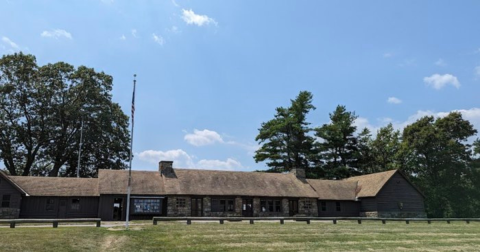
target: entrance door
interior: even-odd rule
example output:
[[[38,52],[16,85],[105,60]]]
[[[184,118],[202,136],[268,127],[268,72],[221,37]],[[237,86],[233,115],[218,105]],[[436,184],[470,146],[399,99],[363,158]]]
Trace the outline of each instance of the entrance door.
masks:
[[[242,216],[245,217],[253,217],[253,199],[243,199],[242,202]]]
[[[59,218],[65,218],[66,216],[66,201],[65,199],[61,199],[60,201],[59,199],[58,217]]]
[[[289,200],[289,214],[290,216],[294,216],[294,215],[298,214],[298,200]]]
[[[191,201],[191,216],[196,217],[201,217],[203,214],[203,199],[201,198],[192,198]]]
[[[121,221],[122,220],[123,206],[123,198],[114,198],[113,209],[113,220],[117,221]]]

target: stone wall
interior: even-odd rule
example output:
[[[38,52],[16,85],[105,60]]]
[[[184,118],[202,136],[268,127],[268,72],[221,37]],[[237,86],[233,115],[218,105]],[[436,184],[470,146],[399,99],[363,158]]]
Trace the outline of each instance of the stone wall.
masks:
[[[191,198],[189,197],[170,197],[168,198],[167,211],[167,216],[174,217],[178,217],[191,216]],[[185,199],[185,207],[177,207],[177,200],[180,199]]]
[[[289,210],[289,200],[287,198],[283,198],[285,199],[282,199],[282,204],[283,216],[288,217],[290,213]]]
[[[317,217],[318,215],[317,199],[304,198],[300,198],[298,202],[298,215],[304,216],[308,216]],[[310,202],[309,207],[307,206],[306,202]]]
[[[14,208],[0,208],[0,219],[14,219],[19,218],[20,209]]]
[[[360,217],[379,218],[427,218],[425,212],[379,212],[376,211],[372,212],[362,212],[360,213]]]

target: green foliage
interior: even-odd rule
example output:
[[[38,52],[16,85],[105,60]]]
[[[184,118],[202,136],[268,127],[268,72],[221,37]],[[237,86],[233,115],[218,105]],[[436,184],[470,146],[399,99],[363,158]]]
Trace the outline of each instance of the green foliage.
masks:
[[[60,62],[38,67],[34,56],[21,54],[5,55],[0,60],[0,156],[11,175],[22,175],[75,176],[76,172],[81,121],[84,120],[84,141],[81,158],[81,176],[95,176],[98,168],[125,169],[125,163],[128,159],[129,147],[128,117],[122,112],[118,104],[111,102],[112,77],[102,72],[98,73],[93,69],[82,66],[76,69],[67,63]]]
[[[473,167],[471,145],[466,143],[468,138],[474,136],[477,132],[469,122],[463,119],[460,113],[453,112],[444,117],[436,119],[430,116],[424,117],[403,129],[403,152],[407,152],[407,159],[402,168],[413,176],[414,181],[426,195],[427,214],[432,217],[457,217],[480,216],[480,210],[471,207],[480,204],[480,199],[476,191],[480,190],[480,184],[476,183],[476,171]]]
[[[325,172],[325,176],[331,178],[345,178],[357,173],[354,168],[357,167],[356,153],[358,152],[358,139],[354,135],[356,128],[354,123],[358,116],[356,116],[354,112],[347,111],[345,106],[338,105],[333,113],[330,114],[330,118],[331,122],[315,129],[315,136],[323,140],[323,141],[318,144],[321,152],[321,158],[325,163],[323,169]]]
[[[276,114],[274,119],[262,124],[256,139],[262,145],[256,152],[254,158],[256,162],[267,161],[267,165],[273,170],[278,171],[288,171],[295,167],[309,169],[312,162],[311,158],[314,152],[314,138],[308,134],[311,130],[309,124],[306,120],[306,114],[315,108],[311,103],[313,97],[311,93],[306,91],[301,91],[295,100],[291,100],[291,105],[287,108],[280,107],[276,109]]]

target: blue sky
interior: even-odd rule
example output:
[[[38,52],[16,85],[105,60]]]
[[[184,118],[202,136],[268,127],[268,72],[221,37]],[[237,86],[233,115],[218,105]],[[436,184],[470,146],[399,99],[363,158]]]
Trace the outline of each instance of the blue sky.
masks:
[[[424,115],[442,116],[457,109],[480,130],[480,35],[478,31],[480,2],[476,1],[278,1],[190,1],[186,0],[144,1],[96,0],[74,1],[26,1],[0,0],[0,55],[21,51],[35,55],[39,64],[64,61],[76,66],[85,65],[110,74],[114,79],[113,100],[121,105],[126,114],[130,115],[133,73],[137,74],[137,86],[133,170],[155,170],[159,160],[174,160],[174,167],[207,169],[248,170],[264,169],[266,164],[254,162],[255,138],[261,123],[272,119],[277,106],[286,106],[302,90],[313,92],[316,109],[309,116],[309,121],[318,126],[329,121],[328,115],[340,103],[359,116],[356,122],[359,128],[368,127],[374,132],[391,121],[398,130]]]

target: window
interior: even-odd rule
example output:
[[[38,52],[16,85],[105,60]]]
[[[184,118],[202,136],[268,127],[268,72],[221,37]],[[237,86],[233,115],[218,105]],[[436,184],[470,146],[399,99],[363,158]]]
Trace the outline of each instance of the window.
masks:
[[[10,207],[10,201],[11,195],[3,195],[2,198],[2,202],[1,207],[8,208]]]
[[[211,211],[214,212],[234,212],[235,210],[234,199],[212,199],[211,202]]]
[[[312,204],[311,200],[305,200],[304,203],[304,209],[311,209],[312,208]]]
[[[260,203],[261,208],[261,212],[282,212],[282,207],[281,200],[276,200],[270,199],[268,200],[261,200]]]
[[[325,201],[323,201],[320,203],[321,209],[321,211],[327,211],[327,205]]]
[[[133,201],[134,209],[134,213],[139,214],[158,213],[160,213],[161,205],[161,200],[159,199],[134,199]],[[177,200],[177,205],[178,203],[178,198]]]
[[[176,207],[178,208],[182,208],[186,207],[186,202],[185,198],[177,198],[176,201]]]
[[[72,199],[71,202],[70,209],[73,210],[80,210],[80,199]]]
[[[341,211],[341,203],[340,202],[336,202],[336,211],[339,212]]]
[[[54,211],[54,207],[55,203],[54,199],[47,199],[46,204],[46,211]]]

